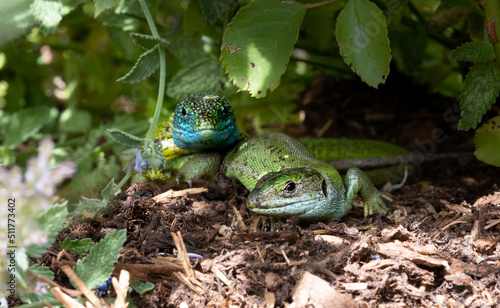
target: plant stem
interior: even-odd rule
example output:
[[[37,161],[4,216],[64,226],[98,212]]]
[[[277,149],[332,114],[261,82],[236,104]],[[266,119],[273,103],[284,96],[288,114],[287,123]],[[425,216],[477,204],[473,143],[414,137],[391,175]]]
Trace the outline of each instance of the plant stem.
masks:
[[[113,190],[110,196],[115,195],[121,187],[123,187],[126,183],[131,177],[134,172],[132,171],[128,171],[128,172],[122,180],[116,186]]]
[[[321,2],[315,3],[310,3],[305,5],[306,9],[314,8],[317,7],[329,4],[330,3],[337,1],[338,0],[326,0]]]
[[[153,120],[146,136],[145,144],[152,142],[153,137],[155,129],[158,123],[159,118],[161,113],[165,91],[166,69],[165,52],[161,46],[159,46],[160,69],[159,88],[157,102],[154,115]],[[146,0],[138,0],[141,6],[151,31],[154,37],[160,38],[159,34],[147,4]]]
[[[490,41],[493,45],[497,61],[500,61],[500,44],[499,40],[500,28],[500,2],[497,0],[484,0],[485,22],[488,34]],[[488,24],[492,26],[488,28]]]

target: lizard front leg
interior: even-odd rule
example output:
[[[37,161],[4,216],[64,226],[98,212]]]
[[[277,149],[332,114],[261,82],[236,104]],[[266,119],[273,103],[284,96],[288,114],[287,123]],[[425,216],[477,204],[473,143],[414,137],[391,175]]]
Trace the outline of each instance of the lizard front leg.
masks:
[[[346,188],[346,199],[345,201],[347,205],[352,205],[356,195],[360,195],[364,204],[364,215],[367,216],[372,214],[375,212],[382,213],[386,213],[388,209],[385,203],[394,201],[388,196],[379,191],[373,184],[365,173],[358,168],[350,168],[344,178],[344,184]]]

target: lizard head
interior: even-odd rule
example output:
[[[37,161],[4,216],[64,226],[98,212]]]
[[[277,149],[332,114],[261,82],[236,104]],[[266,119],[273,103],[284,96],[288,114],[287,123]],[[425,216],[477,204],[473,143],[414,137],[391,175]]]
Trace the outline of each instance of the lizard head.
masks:
[[[182,99],[176,107],[173,119],[173,138],[175,145],[182,149],[196,151],[214,148],[220,148],[229,146],[233,144],[238,140],[239,132],[234,112],[229,102],[225,97],[215,94],[197,94]]]
[[[282,218],[290,217],[294,216],[306,220],[310,217],[318,217],[318,211],[324,204],[329,202],[329,180],[316,170],[303,167],[298,168],[289,168],[276,172],[271,172],[261,177],[248,197],[247,204],[251,211],[261,215]]]

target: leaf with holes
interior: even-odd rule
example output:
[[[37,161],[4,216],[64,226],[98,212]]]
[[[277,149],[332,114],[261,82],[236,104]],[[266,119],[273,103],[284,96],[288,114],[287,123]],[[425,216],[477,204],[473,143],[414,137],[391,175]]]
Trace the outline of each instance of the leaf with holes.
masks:
[[[478,159],[490,164],[500,167],[500,155],[497,154],[500,153],[500,115],[483,124],[480,128],[478,128],[474,137],[474,141],[476,146],[475,154]]]
[[[387,26],[383,12],[373,3],[368,0],[349,0],[337,19],[336,36],[340,48],[340,52],[344,60],[363,81],[372,87],[377,88],[379,84],[384,83],[389,73],[389,66],[391,58],[391,51],[389,45]]]
[[[265,97],[268,90],[272,91],[278,87],[282,73],[284,73],[295,43],[298,37],[298,31],[306,11],[306,7],[300,3],[292,1],[258,0],[239,10],[224,32],[221,54],[221,61],[229,78],[240,90],[249,91],[253,97]]]

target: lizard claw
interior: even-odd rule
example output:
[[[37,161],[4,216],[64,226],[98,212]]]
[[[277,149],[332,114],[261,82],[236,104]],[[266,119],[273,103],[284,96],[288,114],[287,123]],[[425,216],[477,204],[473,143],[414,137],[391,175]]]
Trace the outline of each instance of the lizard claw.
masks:
[[[384,194],[384,193],[379,192],[373,196],[368,200],[365,200],[364,211],[364,216],[372,215],[375,212],[384,214],[387,213],[388,209],[386,202],[391,203],[389,202],[394,202],[392,198]]]

